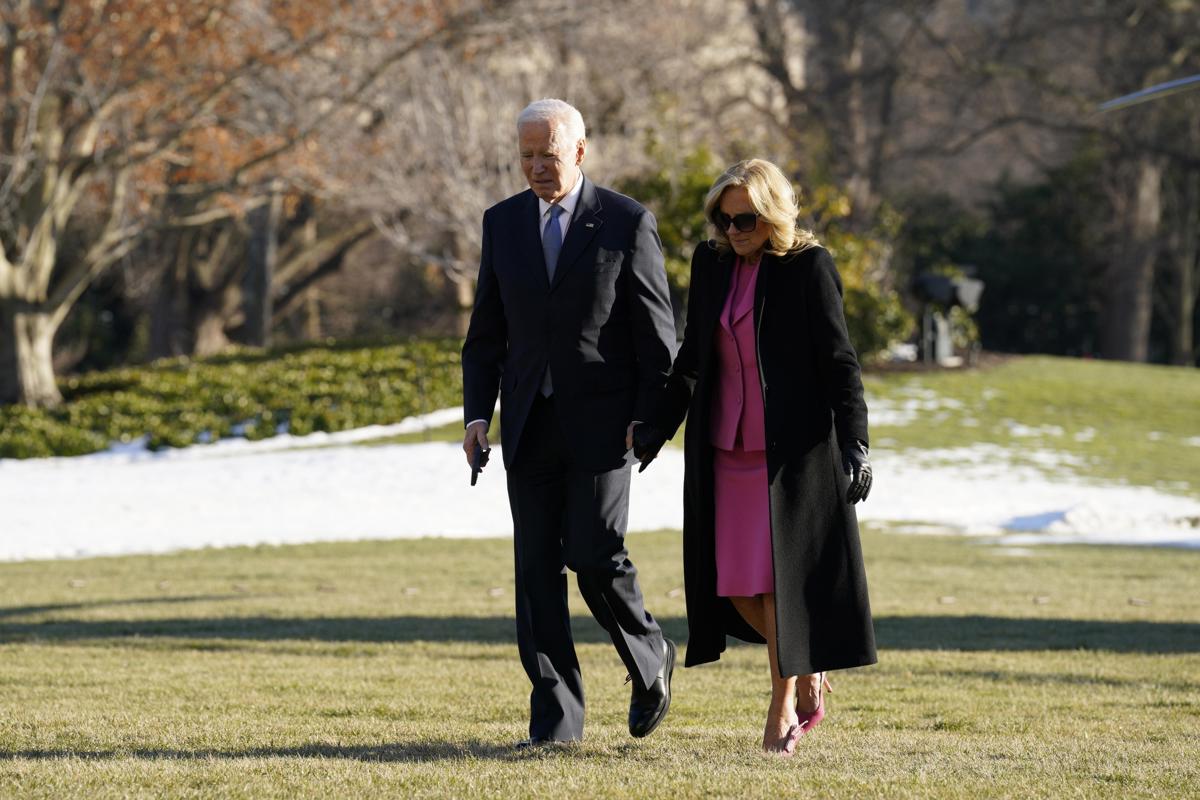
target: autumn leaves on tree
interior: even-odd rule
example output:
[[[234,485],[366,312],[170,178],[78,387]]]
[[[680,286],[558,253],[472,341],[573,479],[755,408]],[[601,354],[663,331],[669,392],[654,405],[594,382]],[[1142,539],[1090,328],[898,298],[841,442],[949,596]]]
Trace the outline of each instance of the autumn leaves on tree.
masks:
[[[317,221],[330,177],[323,141],[365,127],[363,99],[393,64],[430,42],[449,41],[482,22],[484,11],[504,3],[347,2],[343,0],[275,2],[117,0],[5,1],[0,24],[0,401],[52,406],[61,399],[54,377],[53,338],[76,301],[98,276],[148,242],[173,251],[172,268],[163,270],[164,350],[181,338],[200,351],[219,348],[233,328],[249,342],[265,343],[276,303],[287,304],[373,228],[371,218],[325,230]],[[369,49],[371,62],[354,57]]]

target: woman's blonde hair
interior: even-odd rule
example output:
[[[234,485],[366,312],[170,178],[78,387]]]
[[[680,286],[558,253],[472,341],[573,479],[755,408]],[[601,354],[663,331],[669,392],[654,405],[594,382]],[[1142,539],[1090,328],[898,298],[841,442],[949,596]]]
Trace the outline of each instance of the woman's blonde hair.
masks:
[[[724,254],[732,250],[727,234],[715,221],[722,195],[730,187],[746,187],[752,208],[772,229],[764,251],[778,257],[820,245],[813,232],[800,226],[798,222],[799,210],[797,193],[780,168],[768,161],[758,158],[741,161],[731,166],[716,180],[706,196],[704,207],[705,217],[713,228],[715,245]]]

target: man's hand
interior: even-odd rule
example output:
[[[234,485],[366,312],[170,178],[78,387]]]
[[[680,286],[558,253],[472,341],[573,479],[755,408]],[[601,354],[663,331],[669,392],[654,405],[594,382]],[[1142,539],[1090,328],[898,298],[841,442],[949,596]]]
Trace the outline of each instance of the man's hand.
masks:
[[[636,423],[631,429],[631,443],[635,457],[642,463],[638,471],[642,472],[657,456],[661,448],[666,443],[666,438],[660,430],[653,425],[642,423]]]
[[[846,502],[853,504],[866,499],[872,486],[873,480],[872,469],[868,459],[868,449],[866,445],[854,439],[843,448],[843,467],[846,475],[850,476],[850,483],[847,493]]]
[[[475,444],[478,443],[481,449],[487,451],[489,447],[487,436],[488,424],[485,422],[473,422],[466,430],[463,444],[463,448],[468,465],[473,467],[473,452]]]

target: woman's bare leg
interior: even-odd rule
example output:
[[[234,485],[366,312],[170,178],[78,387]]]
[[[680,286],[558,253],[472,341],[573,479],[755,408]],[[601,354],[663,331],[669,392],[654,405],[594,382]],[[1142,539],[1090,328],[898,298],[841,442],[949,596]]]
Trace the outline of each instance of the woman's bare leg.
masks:
[[[796,709],[800,712],[812,712],[817,709],[821,701],[820,687],[821,673],[798,676],[796,683]]]
[[[763,749],[769,752],[784,752],[783,743],[790,728],[798,722],[796,714],[796,676],[781,677],[778,659],[774,593],[749,597],[730,597],[739,613],[767,642],[772,682],[772,693],[763,738]]]
[[[765,638],[766,634],[765,622],[763,618],[763,595],[758,595],[751,597],[728,597],[740,615],[754,630]]]

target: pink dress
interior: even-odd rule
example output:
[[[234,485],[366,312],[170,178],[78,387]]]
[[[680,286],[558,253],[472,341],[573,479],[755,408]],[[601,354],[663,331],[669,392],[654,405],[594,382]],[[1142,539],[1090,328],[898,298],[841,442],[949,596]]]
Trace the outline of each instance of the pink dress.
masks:
[[[715,549],[718,596],[750,596],[774,592],[773,564],[765,444],[764,408],[756,357],[753,306],[759,262],[746,263],[739,257],[715,338],[717,376],[713,386],[710,441],[714,448]]]

